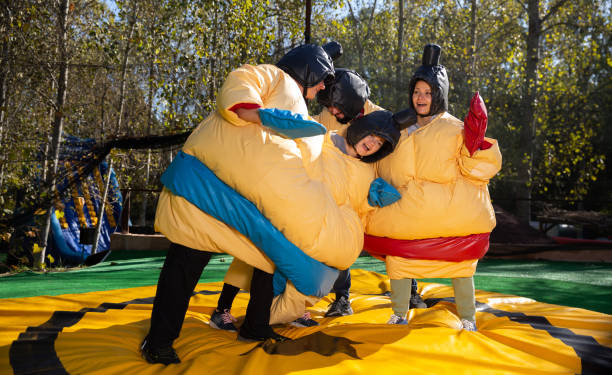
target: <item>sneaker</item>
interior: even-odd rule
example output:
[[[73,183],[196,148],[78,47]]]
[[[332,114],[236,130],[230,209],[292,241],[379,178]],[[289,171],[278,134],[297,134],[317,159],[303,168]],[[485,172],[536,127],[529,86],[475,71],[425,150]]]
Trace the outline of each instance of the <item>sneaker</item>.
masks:
[[[209,324],[212,328],[224,330],[229,331],[237,332],[237,328],[233,323],[238,320],[230,314],[229,309],[225,309],[221,312],[215,309],[215,310],[211,316]]]
[[[409,324],[408,323],[407,319],[401,317],[395,314],[392,314],[390,318],[387,323],[388,324],[405,325]]]
[[[318,322],[312,319],[311,320],[311,316],[310,312],[305,312],[302,317],[301,317],[290,323],[289,324],[299,328],[318,326],[319,324]]]
[[[347,297],[341,296],[330,304],[328,310],[325,314],[325,317],[330,317],[341,316],[352,315],[353,311],[351,307],[350,302]]]
[[[465,319],[461,319],[461,322],[463,330],[475,332],[477,331],[476,324],[475,322]]]
[[[416,293],[415,294],[411,294],[409,305],[410,310],[411,309],[416,308],[426,308],[428,307],[424,301],[423,300],[420,294]]]
[[[160,363],[166,365],[173,364],[181,362],[178,356],[172,346],[163,347],[157,348],[151,347],[146,337],[142,343],[140,349],[142,357],[149,363],[153,364]]]
[[[244,325],[238,333],[237,340],[245,342],[249,342],[264,341],[270,339],[274,340],[278,342],[282,342],[292,340],[289,338],[278,334],[270,327],[268,332],[264,334],[254,334],[250,333],[247,329],[243,329]]]

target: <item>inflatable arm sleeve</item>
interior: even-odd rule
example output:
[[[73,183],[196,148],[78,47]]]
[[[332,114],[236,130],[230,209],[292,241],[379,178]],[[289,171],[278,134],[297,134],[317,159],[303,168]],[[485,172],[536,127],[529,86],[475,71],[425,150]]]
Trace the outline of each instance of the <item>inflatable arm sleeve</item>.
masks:
[[[487,111],[482,98],[477,91],[471,100],[469,110],[464,122],[464,130],[465,134],[464,139],[465,145],[471,155],[473,155],[476,150],[480,149],[484,150],[489,148],[493,145],[484,139],[487,127]]]
[[[280,294],[284,290],[283,279],[290,279],[297,290],[306,295],[322,297],[329,293],[338,274],[337,270],[324,264],[309,256],[287,239],[268,219],[263,216],[256,206],[218,178],[208,167],[195,157],[180,151],[160,179],[165,187],[177,195],[182,197],[203,211],[220,221],[234,228],[248,238],[274,262],[276,269],[274,280],[275,294]]]
[[[326,128],[322,125],[310,119],[305,118],[300,114],[291,112],[291,111],[272,108],[260,109],[258,110],[261,121],[263,125],[291,139],[321,135],[326,133]]]

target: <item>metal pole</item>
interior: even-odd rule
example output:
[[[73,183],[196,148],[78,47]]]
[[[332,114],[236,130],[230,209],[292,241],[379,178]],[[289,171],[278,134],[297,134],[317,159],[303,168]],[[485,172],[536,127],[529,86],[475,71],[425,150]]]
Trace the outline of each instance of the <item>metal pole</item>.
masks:
[[[305,11],[305,33],[304,31],[305,39],[305,44],[310,44],[311,40],[311,20],[312,4],[311,0],[306,0],[305,3],[306,8]]]
[[[103,216],[105,212],[105,205],[108,193],[110,179],[111,175],[112,165],[112,160],[109,155],[109,163],[108,168],[102,202],[101,202],[98,215],[98,221],[96,227],[95,235],[95,239],[93,244],[91,254],[95,254],[97,251],[98,243],[99,239],[103,220]]]

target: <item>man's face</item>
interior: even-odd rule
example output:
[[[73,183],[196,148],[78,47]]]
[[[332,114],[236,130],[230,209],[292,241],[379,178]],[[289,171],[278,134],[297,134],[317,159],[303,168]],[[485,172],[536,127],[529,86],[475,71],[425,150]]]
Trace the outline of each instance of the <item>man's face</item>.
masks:
[[[307,89],[306,94],[306,99],[314,99],[319,91],[324,90],[325,88],[325,86],[324,81],[322,81],[320,82],[314,86]]]
[[[343,120],[345,117],[344,113],[341,110],[334,106],[333,106],[326,107],[330,113],[335,116],[337,120]]]
[[[368,135],[360,140],[354,147],[357,154],[362,157],[371,155],[375,153],[380,150],[383,145],[385,141],[384,139],[376,135]]]

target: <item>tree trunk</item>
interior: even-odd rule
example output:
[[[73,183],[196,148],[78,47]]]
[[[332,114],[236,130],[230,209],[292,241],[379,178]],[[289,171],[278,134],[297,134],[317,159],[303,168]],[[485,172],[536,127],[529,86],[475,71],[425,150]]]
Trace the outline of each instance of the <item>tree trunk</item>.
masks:
[[[403,102],[402,98],[402,94],[405,90],[403,86],[402,77],[404,61],[403,60],[404,27],[404,0],[398,0],[398,35],[396,55],[396,91],[395,95],[396,99],[396,110],[401,110]]]
[[[208,99],[212,99],[215,97],[217,88],[216,83],[216,64],[217,58],[215,52],[217,48],[218,30],[218,10],[215,6],[214,13],[214,30],[213,39],[211,48],[211,52],[209,60],[209,67],[210,71],[209,78]]]
[[[153,60],[152,56],[150,60],[149,71],[149,77],[147,119],[147,136],[150,136],[151,132],[152,122],[153,93],[153,71],[154,73],[153,64]],[[143,191],[140,220],[139,221],[139,226],[146,226],[146,216],[148,196],[147,197],[148,192]],[[150,179],[151,149],[148,149],[147,152],[146,171],[145,180],[145,188],[148,188],[149,180]]]
[[[538,85],[537,78],[540,49],[540,42],[542,30],[542,21],[539,14],[540,8],[539,0],[529,0],[527,9],[528,17],[528,30],[526,38],[525,81],[522,88],[522,97],[520,106],[522,116],[521,131],[520,135],[521,155],[523,155],[523,167],[519,169],[518,173],[517,202],[517,212],[519,220],[527,224],[531,217],[531,196],[532,190],[531,185],[533,162],[535,135],[535,105],[537,85]]]
[[[354,41],[357,48],[358,55],[358,59],[359,73],[365,76],[365,71],[363,63],[364,48],[361,42],[362,40],[366,41],[368,40],[371,28],[371,24],[373,20],[376,8],[377,0],[375,0],[373,3],[368,21],[367,29],[364,36],[364,30],[361,29],[361,20],[358,20],[354,13],[352,6],[350,1],[346,1],[349,7],[349,14],[351,18],[356,29],[361,32],[354,32]]]
[[[305,44],[310,44],[311,42],[311,19],[312,5],[312,1],[310,0],[306,0],[305,3],[305,28],[304,35],[305,39]]]
[[[477,24],[476,26],[477,18],[477,0],[471,0],[471,17],[470,34],[471,38],[470,43],[470,68],[468,74],[469,80],[471,81],[475,78],[476,74],[476,67],[477,33]],[[473,81],[472,83],[473,87],[475,86]]]
[[[3,146],[3,138],[5,130],[4,126],[6,113],[5,105],[6,99],[6,81],[8,73],[8,50],[9,46],[7,37],[2,44],[0,67],[0,150],[3,150],[0,156],[0,193],[2,189],[4,173],[4,166],[5,152],[8,148]]]
[[[6,36],[3,39],[0,52],[0,150],[3,150],[0,156],[0,192],[2,189],[4,177],[5,156],[5,152],[9,148],[3,145],[4,141],[4,135],[6,131],[5,123],[6,119],[6,109],[8,106],[6,105],[7,81],[9,73],[9,58],[11,46],[9,40],[10,19],[11,17],[8,5],[2,6],[2,14],[3,24],[1,29]]]
[[[63,124],[64,108],[68,78],[67,32],[67,24],[68,18],[69,0],[61,0],[58,11],[58,41],[60,56],[58,85],[55,109],[55,115],[53,121],[53,133],[51,147],[51,152],[53,159],[53,172],[49,173],[48,180],[51,191],[50,194],[54,194],[56,182],[56,177],[59,161],[59,156]],[[50,227],[51,216],[54,209],[53,202],[48,208],[44,227],[42,235],[42,247],[40,257],[38,261],[41,267],[44,263]]]
[[[118,115],[116,128],[115,135],[120,134],[122,125],[123,116],[125,101],[125,91],[127,71],[127,66],[129,59],[129,54],[131,47],[131,41],[133,34],[136,21],[136,11],[137,7],[134,3],[131,14],[128,21],[129,23],[129,31],[124,50],[122,64],[122,70],[120,84],[119,110]]]

